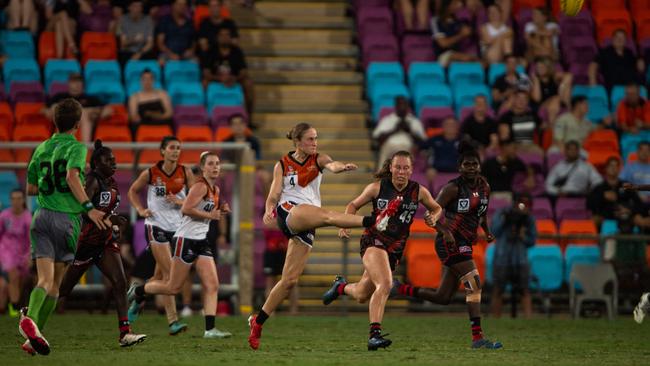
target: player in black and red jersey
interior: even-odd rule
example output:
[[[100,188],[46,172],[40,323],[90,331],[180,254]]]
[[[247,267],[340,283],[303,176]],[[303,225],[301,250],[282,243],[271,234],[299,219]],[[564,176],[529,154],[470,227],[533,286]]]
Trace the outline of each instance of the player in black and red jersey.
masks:
[[[369,301],[369,310],[370,330],[367,350],[375,350],[388,347],[392,342],[381,335],[381,326],[385,305],[392,287],[392,273],[400,260],[410,233],[410,227],[420,201],[427,209],[428,224],[432,226],[443,211],[427,189],[410,179],[413,171],[413,159],[408,151],[399,151],[386,160],[382,168],[375,176],[377,180],[366,187],[362,193],[347,205],[345,213],[354,214],[367,203],[372,202],[374,215],[378,215],[396,201],[400,203],[397,210],[388,220],[386,230],[380,231],[375,227],[366,228],[360,240],[364,272],[359,282],[348,284],[341,275],[336,278],[333,285],[323,296],[323,302],[326,306],[344,293],[362,303]],[[341,229],[338,236],[349,238],[350,229]]]
[[[460,281],[465,289],[472,334],[472,348],[480,348],[497,349],[502,347],[501,342],[492,342],[483,337],[480,321],[481,284],[478,270],[472,256],[472,247],[477,239],[477,230],[480,225],[486,235],[488,242],[493,241],[494,237],[489,230],[487,216],[490,188],[485,178],[480,175],[480,157],[474,147],[466,143],[461,143],[458,165],[460,176],[452,180],[442,188],[436,200],[445,210],[444,219],[435,223],[438,233],[436,239],[436,251],[443,265],[443,275],[439,289],[414,287],[396,282],[393,287],[399,294],[418,298],[445,305],[449,303],[456,290]],[[431,217],[424,217],[428,224],[434,223]]]
[[[59,291],[59,296],[64,297],[70,294],[73,288],[86,271],[92,264],[96,264],[99,269],[111,282],[117,309],[119,330],[120,334],[119,345],[125,347],[140,343],[146,339],[146,335],[132,333],[127,316],[127,301],[126,292],[127,281],[117,242],[127,222],[125,218],[114,214],[120,202],[120,196],[117,184],[113,178],[116,169],[115,158],[110,148],[103,146],[101,140],[97,140],[90,162],[91,170],[86,176],[85,191],[95,207],[107,214],[113,225],[112,229],[101,230],[84,215],[81,231],[75,256],[73,263],[66,272]]]

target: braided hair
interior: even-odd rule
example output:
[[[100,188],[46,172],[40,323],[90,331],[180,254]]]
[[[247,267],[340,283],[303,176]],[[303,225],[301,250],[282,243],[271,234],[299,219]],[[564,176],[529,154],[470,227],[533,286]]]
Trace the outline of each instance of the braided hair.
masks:
[[[94,148],[93,152],[91,156],[90,163],[91,170],[95,170],[97,163],[99,159],[102,155],[111,153],[113,151],[108,147],[103,145],[102,141],[100,139],[96,139],[94,143]]]

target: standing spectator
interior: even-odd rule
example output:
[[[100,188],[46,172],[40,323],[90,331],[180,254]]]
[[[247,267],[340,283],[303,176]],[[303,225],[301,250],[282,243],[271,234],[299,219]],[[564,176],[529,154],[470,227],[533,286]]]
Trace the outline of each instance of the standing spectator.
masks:
[[[639,83],[643,78],[639,76],[643,73],[645,67],[643,59],[637,59],[632,50],[626,47],[627,34],[623,29],[618,29],[613,32],[612,39],[612,44],[600,50],[595,59],[589,66],[588,72],[590,85],[597,85],[598,81],[598,73],[600,72],[604,79],[605,87],[609,90],[615,85],[626,85],[630,83]]]
[[[511,54],[505,56],[505,67],[506,69],[504,74],[496,78],[492,88],[493,109],[499,114],[504,111],[512,108],[513,98],[516,92],[520,90],[530,90],[530,80],[526,74],[517,71],[517,67],[518,65],[516,56]]]
[[[571,111],[563,114],[556,120],[553,130],[554,150],[562,150],[565,145],[568,141],[574,141],[583,144],[591,131],[595,129],[595,125],[587,119],[587,114],[589,109],[588,100],[585,96],[579,95],[572,98],[571,105]]]
[[[261,157],[261,145],[258,139],[249,132],[251,131],[247,131],[247,124],[245,119],[243,115],[239,114],[236,114],[229,117],[229,124],[232,134],[229,138],[223,141],[226,142],[239,142],[248,143],[255,154],[255,159],[260,161]],[[234,161],[233,159],[224,158],[224,160],[229,160]]]
[[[34,4],[34,0],[10,0],[6,12],[8,18],[7,21],[7,29],[15,30],[28,29],[32,34],[36,34],[38,30],[38,13],[35,8]]]
[[[148,15],[144,14],[144,5],[142,0],[137,0],[131,2],[128,6],[128,14],[123,15],[119,18],[116,30],[116,35],[120,41],[119,61],[123,65],[129,60],[149,59],[153,57],[153,39],[154,25],[152,20]]]
[[[590,190],[600,184],[604,180],[591,164],[580,159],[580,144],[573,140],[566,143],[564,151],[565,159],[557,163],[550,171],[546,179],[545,185],[547,194],[553,198],[570,196],[581,197],[585,196]]]
[[[604,181],[593,189],[589,195],[587,201],[587,208],[593,213],[592,218],[599,229],[604,219],[617,220],[617,212],[620,205],[632,208],[634,212],[639,212],[643,205],[637,192],[622,189],[625,182],[618,178],[621,168],[621,164],[618,158],[612,157],[607,160],[605,167]]]
[[[533,170],[525,165],[522,160],[517,157],[516,152],[516,144],[511,140],[503,140],[499,142],[500,149],[499,154],[494,157],[488,159],[484,162],[481,170],[482,174],[486,179],[490,187],[493,194],[499,192],[506,194],[512,192],[512,188],[515,174],[519,172],[523,173],[527,173],[529,178],[534,178]],[[532,183],[534,186],[534,179]],[[529,182],[526,183],[530,186]]]
[[[650,184],[650,142],[647,141],[643,141],[638,144],[637,153],[637,161],[633,162],[628,162],[624,167],[620,175],[620,179],[630,183],[633,185],[646,185]],[[650,192],[646,191],[640,193],[647,202],[650,198]]]
[[[487,11],[488,17],[488,21],[482,26],[480,30],[481,50],[484,62],[489,63],[494,63],[501,62],[505,55],[511,54],[513,49],[513,30],[506,24],[502,15],[501,8],[495,4],[488,7]]]
[[[404,21],[406,31],[423,30],[427,28],[430,8],[430,0],[399,0],[399,8],[402,14]],[[416,23],[413,22],[414,14],[415,12]]]
[[[557,62],[559,56],[558,47],[558,36],[560,32],[559,25],[551,20],[549,11],[545,8],[535,8],[532,12],[532,20],[526,24],[524,29],[526,42],[526,57],[529,62],[541,57],[550,59]]]
[[[154,87],[155,76],[152,71],[147,69],[142,72],[140,80],[141,86],[141,90],[131,95],[128,102],[129,114],[133,132],[135,137],[135,132],[140,124],[151,125],[167,125],[172,127],[172,120],[173,110],[171,100],[167,92],[162,89],[158,89]]]
[[[11,207],[6,209],[0,213],[0,272],[5,272],[8,274],[9,290],[9,313],[11,317],[18,317],[21,306],[19,302],[25,278],[29,276],[31,264],[29,231],[32,218],[31,213],[27,210],[25,193],[21,190],[17,189],[11,192]]]
[[[479,59],[475,55],[461,51],[460,46],[462,42],[470,38],[473,34],[471,26],[458,20],[455,15],[463,6],[462,0],[450,0],[447,4],[443,4],[438,16],[437,21],[433,22],[432,28],[434,49],[440,64],[444,67],[455,61],[475,61]]]
[[[458,156],[458,149],[460,141],[459,134],[459,127],[457,122],[454,117],[446,117],[442,124],[443,133],[441,135],[432,137],[420,146],[422,150],[428,151],[429,155],[429,162],[426,174],[429,182],[432,182],[437,172],[453,173],[457,172]]]
[[[526,151],[533,151],[538,152],[542,149],[534,142],[541,127],[539,119],[535,113],[530,109],[529,96],[528,92],[519,90],[515,94],[511,110],[502,115],[499,122],[501,126],[506,126],[499,130],[500,134],[505,134],[498,137],[502,140],[507,139],[513,139],[519,144],[518,149]]]
[[[532,102],[536,104],[539,110],[546,110],[549,124],[553,124],[558,115],[562,104],[569,106],[571,97],[572,77],[571,73],[555,72],[554,67],[554,63],[548,58],[540,58],[535,61],[535,69],[531,77],[531,96]]]
[[[205,85],[214,81],[230,86],[238,82],[242,85],[244,93],[247,112],[252,115],[254,104],[254,87],[252,79],[249,75],[248,72],[244,54],[240,48],[232,42],[231,31],[226,28],[220,28],[217,34],[217,45],[206,55],[201,59],[201,67],[203,71],[203,81]]]
[[[617,127],[623,132],[634,133],[638,133],[640,129],[646,128],[650,127],[650,121],[645,121],[644,115],[644,111],[646,100],[640,96],[639,87],[636,83],[631,83],[625,86],[625,98],[619,102],[616,113],[617,119]]]
[[[461,134],[464,138],[468,138],[477,143],[482,149],[496,149],[498,146],[497,123],[488,113],[489,109],[487,99],[484,95],[477,95],[474,100],[475,102],[474,108],[472,112],[465,120],[462,125]]]
[[[518,194],[513,201],[513,206],[499,211],[493,216],[491,230],[496,239],[494,257],[494,268],[493,272],[494,282],[492,296],[492,311],[494,316],[498,318],[501,316],[502,296],[507,284],[513,285],[512,295],[521,294],[521,299],[524,317],[528,319],[532,316],[532,302],[529,285],[530,270],[527,255],[527,249],[535,245],[537,234],[535,219],[530,213],[532,202],[530,195]],[[514,303],[512,316],[515,317]]]
[[[212,48],[216,47],[216,39],[215,35],[219,33],[220,29],[225,28],[230,31],[231,41],[234,44],[238,44],[239,33],[236,23],[231,19],[222,17],[222,0],[210,0],[208,2],[209,16],[203,20],[200,24],[198,35],[198,41],[199,51],[201,54],[206,53]]]
[[[187,18],[187,0],[174,0],[172,7],[171,14],[160,19],[156,32],[157,33],[156,40],[157,46],[160,52],[159,58],[161,63],[169,60],[192,59],[195,57],[194,50],[194,28],[190,19]]]
[[[379,157],[378,168],[381,168],[385,160],[389,158],[394,153],[401,150],[409,151],[426,138],[426,136],[422,122],[409,111],[409,102],[404,96],[397,96],[395,99],[395,112],[391,113],[380,120],[372,133],[372,137],[379,145]]]

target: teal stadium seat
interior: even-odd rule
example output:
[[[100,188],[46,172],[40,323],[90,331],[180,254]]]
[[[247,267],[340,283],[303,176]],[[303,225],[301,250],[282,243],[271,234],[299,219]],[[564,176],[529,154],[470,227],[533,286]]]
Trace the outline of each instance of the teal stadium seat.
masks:
[[[139,84],[141,73],[145,70],[150,70],[153,74],[156,82],[159,86],[162,82],[162,74],[160,66],[157,60],[129,60],[126,64],[124,68],[124,81],[126,86],[130,89],[131,84],[135,83]]]
[[[563,259],[560,247],[556,244],[549,244],[547,245],[537,245],[528,249],[528,258],[530,269],[531,281],[530,283],[531,289],[547,292],[558,290],[562,286],[563,280]]]
[[[485,281],[488,283],[493,284],[494,279],[493,276],[494,259],[495,249],[495,245],[496,244],[492,243],[487,246],[485,253]]]
[[[565,266],[564,279],[568,284],[572,267],[575,263],[586,264],[596,264],[600,263],[601,254],[600,249],[597,245],[584,245],[568,244],[565,251]],[[579,283],[577,288],[580,288]]]
[[[369,96],[373,95],[375,86],[382,84],[404,84],[404,72],[400,63],[396,62],[371,62],[366,72],[366,85],[367,95]]]
[[[125,93],[121,83],[118,81],[92,81],[87,83],[86,92],[90,95],[98,97],[103,102],[107,104],[123,104],[125,101]]]
[[[15,189],[20,187],[16,174],[12,171],[0,171],[0,209],[10,207],[10,197],[11,191]]]
[[[46,63],[44,68],[45,90],[49,90],[51,83],[56,82],[67,83],[70,74],[75,73],[81,73],[81,66],[77,60],[57,59],[49,59]]]
[[[385,107],[394,107],[395,103],[395,97],[399,96],[403,96],[410,100],[409,92],[405,85],[401,84],[380,84],[375,87],[371,96],[372,110],[372,116],[374,121],[377,121],[381,109]]]
[[[168,85],[174,82],[200,82],[200,72],[198,63],[193,61],[171,60],[166,63],[163,71],[165,84]]]
[[[454,88],[463,85],[469,85],[484,84],[485,80],[485,73],[482,64],[478,62],[454,62],[449,65],[448,74],[449,84]]]
[[[440,64],[436,62],[415,62],[410,65],[408,76],[409,87],[414,96],[415,92],[420,83],[428,85],[441,85],[446,83],[444,70]]]
[[[474,107],[474,98],[478,95],[482,95],[486,97],[488,101],[488,105],[492,104],[491,103],[491,96],[490,89],[486,85],[482,84],[478,84],[470,85],[468,84],[461,87],[454,88],[454,103],[458,117],[463,108],[470,107]]]
[[[208,110],[210,114],[214,108],[218,106],[241,106],[244,102],[244,94],[241,85],[238,84],[228,87],[220,83],[213,82],[208,85],[206,96]]]
[[[188,105],[203,106],[205,99],[204,92],[201,83],[197,82],[174,82],[169,86],[168,90],[173,106],[182,105]]]
[[[11,82],[24,82],[35,81],[40,82],[40,69],[35,59],[10,59],[5,60],[3,67],[3,74],[6,92],[9,93]]]
[[[629,155],[633,152],[637,151],[639,143],[643,141],[650,141],[650,136],[646,136],[646,135],[642,133],[634,134],[627,133],[623,133],[621,137],[619,146],[621,146],[622,157],[626,161]]]
[[[572,96],[582,95],[588,97],[589,105],[588,119],[595,123],[600,123],[604,117],[610,114],[609,101],[609,97],[605,88],[601,85],[592,86],[580,85],[574,85],[572,92]]]
[[[603,235],[612,235],[618,233],[618,225],[616,220],[604,220],[601,226],[600,234]]]
[[[0,34],[0,53],[4,54],[11,59],[35,59],[35,48],[33,39],[31,33],[27,31],[2,31]]]
[[[453,101],[451,89],[445,84],[439,84],[419,83],[414,92],[415,108],[418,114],[419,115],[424,107],[452,107]]]
[[[89,60],[86,64],[84,70],[84,78],[86,83],[102,81],[121,82],[122,79],[120,66],[116,60]]]

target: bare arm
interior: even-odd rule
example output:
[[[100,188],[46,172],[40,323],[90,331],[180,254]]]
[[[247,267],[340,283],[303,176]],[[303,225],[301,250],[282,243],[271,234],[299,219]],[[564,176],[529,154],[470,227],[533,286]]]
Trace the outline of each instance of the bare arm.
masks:
[[[273,213],[280,199],[282,191],[283,179],[283,174],[282,167],[279,161],[275,166],[273,172],[273,179],[270,187],[265,206],[265,212],[263,220],[266,225],[271,225],[274,219]]]
[[[218,207],[214,207],[212,211],[208,212],[197,208],[196,207],[207,193],[208,192],[208,188],[204,182],[199,182],[192,186],[181,208],[181,213],[194,219],[219,220],[221,211]],[[218,187],[214,189],[218,191]]]
[[[357,165],[352,163],[345,163],[333,160],[330,156],[325,154],[318,155],[318,165],[336,174],[347,171],[357,170]]]
[[[420,186],[419,195],[419,199],[428,211],[425,215],[425,220],[428,226],[434,228],[442,212],[442,208],[433,198],[431,194],[427,188]]]
[[[458,193],[458,186],[453,183],[449,183],[443,187],[437,197],[436,200],[441,207],[447,207],[451,201],[457,197]],[[449,230],[446,224],[438,220],[435,225],[436,230],[442,233],[446,242],[450,243],[454,243],[455,241],[453,236]]]
[[[79,173],[80,173],[78,168],[67,169],[66,178],[66,182],[72,194],[79,203],[84,203],[89,201],[88,196],[82,185]],[[104,219],[105,213],[93,208],[87,212],[87,216],[91,219],[99,229],[104,230],[111,226],[109,219]]]
[[[368,203],[374,198],[378,196],[380,188],[380,182],[373,182],[364,188],[361,194],[350,202],[346,207],[345,213],[350,214],[355,214],[362,207]],[[350,229],[339,229],[339,238],[350,238]]]
[[[135,93],[130,97],[128,102],[129,116],[131,120],[131,122],[135,123],[139,123],[141,120],[141,118],[138,111],[138,103],[137,101],[138,97],[138,93]]]
[[[163,112],[160,119],[168,119],[172,117],[173,115],[173,109],[171,101],[168,93],[162,91],[159,93],[160,95],[163,107]]]
[[[129,200],[131,204],[136,210],[140,216],[145,217],[149,217],[154,214],[148,209],[144,208],[140,201],[139,192],[148,185],[149,177],[149,169],[143,171],[140,175],[133,183],[130,187],[127,195]]]

